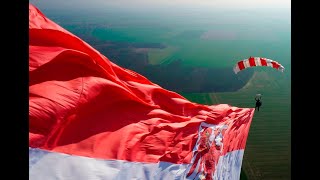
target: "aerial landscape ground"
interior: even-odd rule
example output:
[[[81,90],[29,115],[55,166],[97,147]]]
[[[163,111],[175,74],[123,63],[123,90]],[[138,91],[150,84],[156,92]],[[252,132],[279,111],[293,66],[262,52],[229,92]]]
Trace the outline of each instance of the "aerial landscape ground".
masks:
[[[262,100],[263,104],[260,111],[255,111],[246,146],[242,167],[241,179],[257,180],[264,179],[280,180],[291,179],[291,47],[290,12],[276,11],[263,11],[259,10],[226,12],[222,11],[197,11],[186,13],[182,11],[173,12],[164,10],[155,11],[151,15],[150,11],[130,11],[118,9],[109,9],[94,12],[64,11],[59,12],[42,9],[45,14],[63,27],[87,42],[115,63],[121,66],[140,73],[155,83],[165,88],[179,93],[188,99],[194,102],[211,105],[220,104],[228,104],[232,106],[253,108],[255,103],[254,96],[258,93],[262,94]],[[250,68],[236,74],[232,70],[237,61],[245,59],[251,56],[264,57],[278,61],[286,68],[283,73],[271,68],[264,67]]]

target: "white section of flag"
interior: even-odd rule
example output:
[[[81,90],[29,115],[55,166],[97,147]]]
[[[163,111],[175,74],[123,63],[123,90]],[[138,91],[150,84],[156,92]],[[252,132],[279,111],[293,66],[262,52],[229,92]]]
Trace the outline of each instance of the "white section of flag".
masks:
[[[65,154],[61,153],[51,152],[39,149],[29,148],[29,179],[36,180],[86,180],[90,179],[99,180],[126,180],[139,179],[154,180],[173,179],[178,180],[191,179],[196,178],[193,176],[186,178],[187,169],[192,164],[175,164],[166,162],[152,163],[132,162],[120,160],[105,160],[79,156]],[[216,166],[216,170],[214,174],[214,179],[217,180],[223,179],[224,180],[239,180],[240,178],[241,167],[244,151],[245,150],[237,150],[227,153],[225,156],[221,156]]]

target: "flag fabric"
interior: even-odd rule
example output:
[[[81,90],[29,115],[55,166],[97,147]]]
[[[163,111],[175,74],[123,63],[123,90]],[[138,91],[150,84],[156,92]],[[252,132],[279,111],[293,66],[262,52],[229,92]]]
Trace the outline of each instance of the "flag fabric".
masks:
[[[204,105],[192,102],[177,93],[165,89],[137,73],[119,66],[115,64],[88,44],[48,18],[34,5],[29,4],[29,178],[33,180],[67,179],[116,179],[120,180],[129,179],[239,179],[243,155],[250,126],[254,112],[254,108],[239,108],[227,104],[209,105]]]

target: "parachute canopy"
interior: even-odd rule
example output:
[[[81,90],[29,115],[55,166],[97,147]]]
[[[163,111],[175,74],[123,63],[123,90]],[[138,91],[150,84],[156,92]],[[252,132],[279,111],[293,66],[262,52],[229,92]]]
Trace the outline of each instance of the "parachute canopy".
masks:
[[[245,59],[237,62],[234,67],[233,69],[236,74],[240,71],[247,68],[251,67],[260,66],[266,66],[274,68],[282,72],[284,71],[284,67],[279,63],[276,61],[270,59],[258,57],[250,57],[249,59]]]

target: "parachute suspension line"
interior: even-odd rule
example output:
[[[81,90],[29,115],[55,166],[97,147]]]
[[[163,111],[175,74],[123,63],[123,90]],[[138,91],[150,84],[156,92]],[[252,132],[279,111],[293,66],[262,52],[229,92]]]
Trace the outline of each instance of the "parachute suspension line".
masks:
[[[240,80],[243,85],[239,90],[245,87],[246,85],[246,83],[238,76],[236,76],[236,77],[239,82]]]
[[[242,82],[243,83],[245,82],[238,76],[236,76],[238,80]]]
[[[281,85],[278,80],[275,80],[274,82],[276,85],[278,89],[279,87],[280,89]]]

